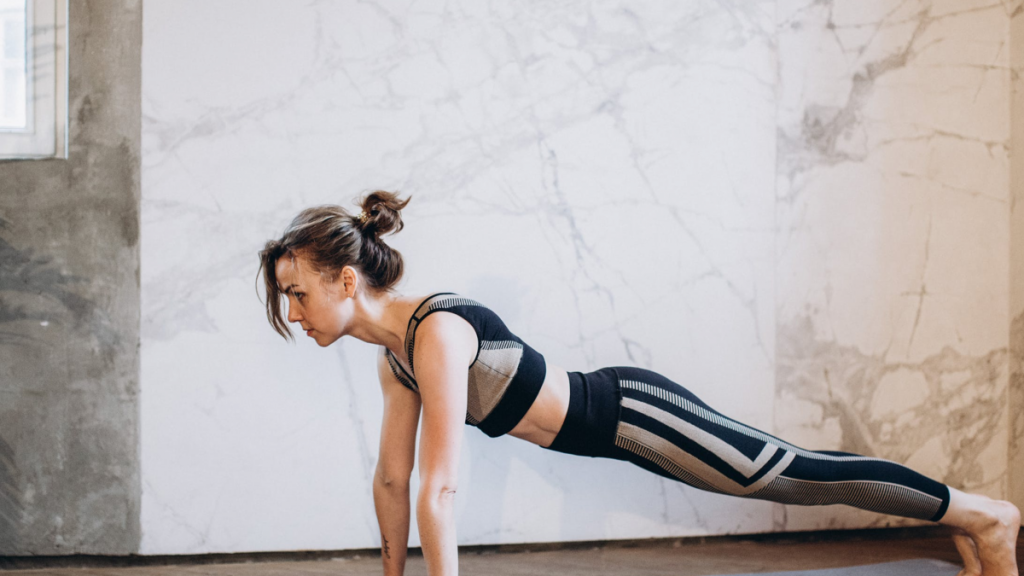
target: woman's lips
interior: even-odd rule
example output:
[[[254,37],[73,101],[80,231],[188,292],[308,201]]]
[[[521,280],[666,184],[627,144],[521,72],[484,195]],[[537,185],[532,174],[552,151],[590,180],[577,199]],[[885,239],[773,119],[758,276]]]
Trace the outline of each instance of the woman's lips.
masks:
[[[306,331],[307,335],[307,336],[311,336],[311,335],[313,331],[312,329]]]

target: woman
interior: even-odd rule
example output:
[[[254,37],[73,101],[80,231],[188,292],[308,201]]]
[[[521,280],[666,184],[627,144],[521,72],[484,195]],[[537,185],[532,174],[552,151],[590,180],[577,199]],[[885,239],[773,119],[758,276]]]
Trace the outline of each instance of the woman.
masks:
[[[891,461],[838,452],[810,452],[718,414],[681,386],[652,371],[629,367],[605,368],[588,373],[570,372],[545,362],[543,356],[512,334],[494,313],[472,299],[452,293],[402,297],[393,290],[403,271],[402,257],[379,237],[402,229],[400,210],[408,204],[392,193],[377,191],[361,200],[362,213],[353,216],[338,206],[321,206],[301,211],[280,239],[268,242],[260,254],[270,323],[286,339],[292,335],[281,313],[282,294],[288,298],[287,321],[299,324],[323,348],[346,335],[380,346],[377,369],[384,398],[384,414],[373,494],[380,527],[385,575],[404,572],[410,515],[409,481],[414,462],[416,430],[423,414],[419,460],[420,487],[416,507],[423,554],[430,574],[457,574],[457,551],[453,511],[463,423],[475,425],[491,437],[508,434],[548,449],[572,454],[627,460],[653,472],[705,490],[790,504],[846,504],[873,511],[929,520],[959,528],[953,539],[966,564],[961,574],[1016,575],[1015,544],[1021,516],[1013,504],[955,490]]]

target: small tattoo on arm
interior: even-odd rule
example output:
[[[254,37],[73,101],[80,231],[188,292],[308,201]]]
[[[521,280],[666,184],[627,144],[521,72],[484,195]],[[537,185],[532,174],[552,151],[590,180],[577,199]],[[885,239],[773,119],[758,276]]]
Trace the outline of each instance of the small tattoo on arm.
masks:
[[[386,558],[390,559],[390,556],[388,542],[382,533],[382,549],[384,554]]]

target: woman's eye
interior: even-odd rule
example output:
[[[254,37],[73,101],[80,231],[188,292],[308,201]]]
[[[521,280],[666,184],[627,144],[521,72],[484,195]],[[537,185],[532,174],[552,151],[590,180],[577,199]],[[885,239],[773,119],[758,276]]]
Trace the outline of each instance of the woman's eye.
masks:
[[[301,302],[302,298],[305,295],[301,293],[296,293],[296,296],[297,300]]]

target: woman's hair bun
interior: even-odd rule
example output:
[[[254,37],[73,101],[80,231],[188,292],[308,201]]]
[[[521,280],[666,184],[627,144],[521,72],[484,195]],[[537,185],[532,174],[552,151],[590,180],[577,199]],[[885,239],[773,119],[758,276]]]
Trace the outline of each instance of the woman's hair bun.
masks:
[[[396,193],[378,190],[369,194],[359,201],[364,217],[361,221],[362,232],[371,233],[378,237],[390,233],[396,233],[404,227],[400,212],[410,201],[411,197],[401,201]]]

